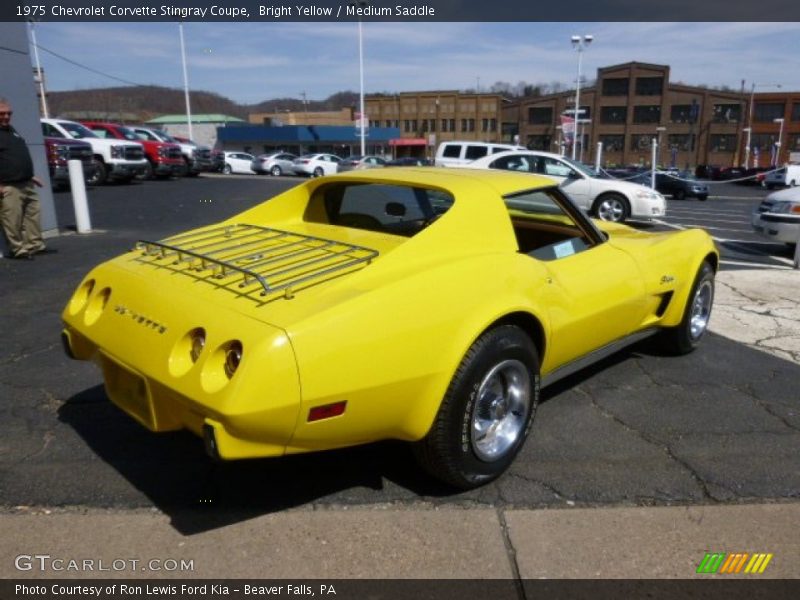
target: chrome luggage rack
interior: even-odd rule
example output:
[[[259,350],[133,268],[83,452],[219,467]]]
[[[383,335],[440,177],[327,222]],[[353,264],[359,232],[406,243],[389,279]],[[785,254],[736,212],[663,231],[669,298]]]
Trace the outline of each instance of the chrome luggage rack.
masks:
[[[143,251],[140,260],[159,266],[171,266],[195,271],[198,275],[203,272],[215,279],[222,280],[238,276],[242,279],[225,282],[225,286],[235,283],[242,289],[257,285],[261,287],[261,297],[282,290],[285,297],[291,298],[298,286],[319,282],[370,262],[379,254],[376,250],[332,240],[247,224],[235,224],[214,227],[191,233],[174,236],[161,241],[139,240],[134,249]]]

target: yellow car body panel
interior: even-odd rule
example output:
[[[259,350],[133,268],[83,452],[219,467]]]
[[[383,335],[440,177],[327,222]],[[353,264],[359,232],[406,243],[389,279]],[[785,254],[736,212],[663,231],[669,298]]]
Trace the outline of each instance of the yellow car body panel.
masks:
[[[717,261],[711,237],[699,230],[676,233],[641,233],[625,226],[601,224],[609,240],[586,251],[552,261],[537,260],[519,252],[512,221],[502,197],[524,190],[553,188],[551,179],[508,172],[402,168],[354,172],[308,181],[226,221],[132,251],[96,267],[85,278],[63,311],[64,337],[71,356],[100,364],[110,399],[151,430],[164,431],[185,428],[205,437],[223,459],[258,457],[336,448],[385,439],[418,440],[427,434],[460,361],[483,332],[507,318],[522,319],[539,348],[542,377],[614,341],[649,328],[679,324],[695,273],[704,260]],[[163,249],[179,239],[199,240],[242,227],[268,227],[288,239],[333,241],[355,249],[342,252],[361,261],[319,278],[272,292],[211,262]],[[449,194],[455,200],[448,210],[412,237],[327,223],[310,198],[337,183],[419,187]],[[191,356],[193,338],[202,329],[205,342],[196,358]],[[311,420],[313,412],[336,406],[340,411]],[[673,299],[663,312],[665,294]]]

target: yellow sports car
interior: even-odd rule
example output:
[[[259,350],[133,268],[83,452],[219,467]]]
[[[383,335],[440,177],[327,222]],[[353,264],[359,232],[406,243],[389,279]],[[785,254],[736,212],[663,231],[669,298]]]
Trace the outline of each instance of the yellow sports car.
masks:
[[[264,457],[337,448],[392,438],[412,442],[422,465],[442,481],[467,489],[497,478],[511,463],[530,431],[541,388],[647,335],[659,334],[670,353],[693,351],[705,332],[711,312],[718,253],[706,232],[642,233],[623,225],[591,222],[547,177],[498,171],[402,168],[354,172],[310,180],[223,222],[158,241],[141,240],[130,252],[96,267],[79,286],[63,311],[65,348],[72,358],[95,361],[102,370],[108,397],[136,420],[154,432],[187,428],[203,438],[209,454],[224,459]]]

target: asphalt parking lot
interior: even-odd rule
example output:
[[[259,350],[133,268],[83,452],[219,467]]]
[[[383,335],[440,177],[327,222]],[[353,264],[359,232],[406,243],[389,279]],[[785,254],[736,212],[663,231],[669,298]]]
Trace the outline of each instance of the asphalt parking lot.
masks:
[[[204,176],[180,181],[157,181],[99,188],[89,191],[94,234],[52,237],[48,245],[58,252],[29,261],[0,261],[1,298],[0,326],[6,334],[0,354],[0,395],[9,400],[0,406],[0,506],[158,508],[171,516],[174,526],[189,533],[288,508],[417,504],[506,507],[608,506],[734,503],[796,499],[800,485],[800,366],[711,334],[696,353],[681,358],[663,357],[646,345],[636,346],[547,389],[530,439],[508,474],[492,485],[462,494],[444,488],[419,472],[406,446],[390,442],[341,451],[277,459],[218,464],[207,459],[200,440],[186,433],[154,435],[145,431],[107,401],[95,366],[69,360],[60,348],[58,315],[73,289],[91,266],[128,248],[139,239],[154,239],[229,216],[298,182],[294,178]],[[731,185],[707,202],[670,200],[667,220],[644,228],[704,226],[720,240],[726,269],[742,262],[784,266],[788,249],[767,246],[747,233],[747,216],[764,192]],[[67,231],[74,222],[69,194],[56,194],[59,222]],[[187,511],[208,513],[209,519],[183,518]]]

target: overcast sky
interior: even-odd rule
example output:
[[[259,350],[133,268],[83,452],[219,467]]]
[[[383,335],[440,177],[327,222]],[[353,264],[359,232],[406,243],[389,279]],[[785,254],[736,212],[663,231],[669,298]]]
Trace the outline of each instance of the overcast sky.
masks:
[[[448,89],[487,88],[497,81],[574,85],[578,58],[569,41],[572,34],[594,34],[594,42],[583,55],[583,75],[593,80],[597,68],[632,61],[671,65],[671,82],[740,88],[743,78],[748,92],[751,84],[782,84],[784,90],[800,90],[800,71],[797,67],[800,32],[799,23],[399,23],[369,22],[364,23],[365,93]],[[298,97],[305,91],[309,100],[322,100],[334,92],[359,88],[357,23],[201,23],[189,22],[184,25],[190,88],[218,93],[244,104],[280,97]],[[177,23],[42,23],[36,25],[37,44],[78,63],[131,82],[183,88]],[[94,74],[42,51],[40,56],[51,92],[121,85],[119,81]],[[765,85],[758,90],[776,89]]]

